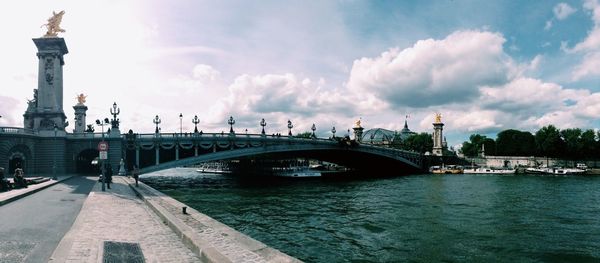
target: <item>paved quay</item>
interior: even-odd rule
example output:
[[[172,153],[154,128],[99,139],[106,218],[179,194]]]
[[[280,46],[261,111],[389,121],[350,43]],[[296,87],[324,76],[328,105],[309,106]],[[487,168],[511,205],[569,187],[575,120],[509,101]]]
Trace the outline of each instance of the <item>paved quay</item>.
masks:
[[[36,184],[29,185],[27,188],[15,189],[8,191],[4,192],[0,192],[0,206],[14,201],[34,193],[56,184],[69,179],[73,177],[73,175],[63,175],[59,176],[58,175],[56,180],[51,179],[48,181]],[[50,178],[52,176],[44,176]]]
[[[188,207],[184,204],[140,182],[139,187],[135,187],[132,179],[124,178],[153,211],[154,210],[172,230],[180,236],[184,243],[198,255],[205,262],[301,262],[301,261],[266,245],[263,243],[241,233],[203,214],[198,211]],[[186,207],[186,214],[182,212],[182,207]]]
[[[0,206],[0,262],[4,263],[25,262],[47,262],[63,236],[68,232],[80,211],[83,204],[95,182],[91,177],[76,176],[58,183],[54,182],[46,182],[21,189],[0,193],[0,199],[5,200],[12,197],[12,202]],[[68,177],[61,175],[60,180]],[[31,193],[44,188],[46,188],[33,194]]]
[[[127,183],[127,178],[115,176],[111,188],[102,193],[100,183],[96,183],[84,204],[79,215],[69,232],[65,235],[56,249],[49,262],[142,262],[140,258],[135,256],[141,256],[145,262],[200,262],[200,258],[184,245],[179,237],[167,226],[161,220],[144,202],[137,197]],[[105,241],[123,245],[118,249],[113,246],[108,246]],[[104,261],[105,257],[111,257],[116,261]],[[141,252],[142,256],[134,252]]]

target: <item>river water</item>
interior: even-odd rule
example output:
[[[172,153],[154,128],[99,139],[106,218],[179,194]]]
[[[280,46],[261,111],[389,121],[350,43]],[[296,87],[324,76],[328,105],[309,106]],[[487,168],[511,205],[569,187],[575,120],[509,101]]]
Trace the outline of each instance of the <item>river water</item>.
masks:
[[[143,181],[178,200],[266,244],[307,262],[536,262],[600,262],[600,177],[569,176],[551,177],[520,175],[414,175],[390,178],[341,180],[321,179],[281,180],[232,177],[197,173],[192,169],[178,168],[141,177]]]

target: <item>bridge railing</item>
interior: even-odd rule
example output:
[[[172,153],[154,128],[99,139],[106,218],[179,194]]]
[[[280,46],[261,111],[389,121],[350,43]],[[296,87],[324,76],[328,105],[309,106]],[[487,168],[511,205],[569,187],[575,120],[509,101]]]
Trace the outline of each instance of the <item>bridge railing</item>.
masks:
[[[32,129],[28,129],[15,127],[0,127],[0,133],[20,134],[34,134],[33,130]]]
[[[227,140],[231,139],[238,140],[242,139],[258,140],[262,139],[273,140],[280,140],[311,141],[318,141],[323,142],[328,141],[332,141],[332,139],[324,138],[300,138],[292,136],[282,135],[266,135],[258,134],[220,133],[151,133],[147,134],[136,134],[136,139],[148,140],[159,139],[164,140],[175,139],[179,139],[188,140],[192,139],[215,140],[213,139],[222,140]]]
[[[83,133],[67,133],[66,137],[67,136],[69,138],[102,138],[102,133],[95,133],[89,132],[85,132]],[[109,134],[108,136],[105,132],[104,134],[104,138],[109,138]]]

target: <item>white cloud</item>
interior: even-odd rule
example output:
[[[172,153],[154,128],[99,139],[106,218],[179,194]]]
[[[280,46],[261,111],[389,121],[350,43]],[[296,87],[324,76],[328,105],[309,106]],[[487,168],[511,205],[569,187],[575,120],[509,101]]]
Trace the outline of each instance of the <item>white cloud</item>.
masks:
[[[351,90],[358,93],[371,93],[378,99],[389,103],[396,108],[406,106],[417,108],[458,102],[468,102],[477,97],[479,86],[505,83],[511,72],[510,59],[503,51],[504,38],[500,34],[487,32],[473,31],[457,31],[441,40],[428,39],[419,41],[412,46],[403,50],[392,49],[383,53],[378,58],[363,58],[359,60],[355,60],[350,75],[348,85]]]
[[[578,43],[571,49],[565,48],[564,50],[568,53],[579,53],[583,54],[583,61],[573,69],[571,77],[575,81],[579,80],[586,77],[595,76],[600,76],[600,71],[599,67],[600,63],[600,2],[597,0],[586,0],[584,3],[584,9],[591,13],[592,19],[594,26],[589,32],[586,38],[582,42]]]
[[[553,25],[553,24],[552,20],[547,20],[549,21],[546,21],[544,28],[545,31],[550,30]]]
[[[565,3],[558,3],[553,9],[554,14],[557,19],[559,20],[563,20],[565,19],[577,11],[578,10]]]

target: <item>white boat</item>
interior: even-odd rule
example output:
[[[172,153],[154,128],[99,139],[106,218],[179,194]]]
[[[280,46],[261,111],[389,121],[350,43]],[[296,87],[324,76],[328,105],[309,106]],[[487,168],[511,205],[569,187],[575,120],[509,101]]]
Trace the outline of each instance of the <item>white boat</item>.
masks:
[[[478,167],[474,168],[467,168],[463,170],[463,173],[468,174],[514,174],[516,170],[514,169],[498,169],[487,167]]]
[[[563,175],[571,175],[582,174],[586,172],[587,171],[582,169],[576,168],[571,168],[551,167],[540,167],[536,168],[526,168],[526,173],[537,174],[542,174]]]
[[[273,174],[274,176],[283,177],[319,177],[321,176],[321,172],[317,170],[312,169],[308,167],[298,166],[293,166],[291,167],[277,167],[273,168]]]
[[[224,174],[231,174],[232,172],[226,164],[220,162],[216,162],[214,163],[206,163],[201,165],[196,171],[196,172],[203,173]]]

